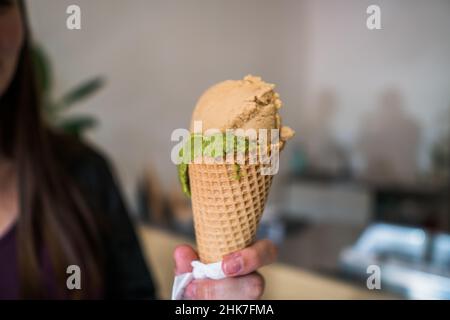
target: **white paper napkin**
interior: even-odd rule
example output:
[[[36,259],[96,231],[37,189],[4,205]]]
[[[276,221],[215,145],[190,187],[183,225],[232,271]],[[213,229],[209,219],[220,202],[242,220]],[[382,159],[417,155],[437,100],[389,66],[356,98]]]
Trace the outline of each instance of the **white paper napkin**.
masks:
[[[204,264],[197,260],[190,263],[193,268],[193,272],[185,273],[175,276],[172,292],[172,300],[182,300],[185,289],[192,280],[197,279],[205,279],[207,278],[217,280],[225,278],[227,276],[223,273],[222,266],[222,261],[214,263],[208,264]]]

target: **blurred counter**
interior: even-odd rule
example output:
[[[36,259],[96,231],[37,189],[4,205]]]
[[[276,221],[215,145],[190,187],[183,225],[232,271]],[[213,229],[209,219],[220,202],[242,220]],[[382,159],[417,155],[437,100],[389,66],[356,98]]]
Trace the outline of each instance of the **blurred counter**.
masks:
[[[392,297],[379,292],[370,291],[299,269],[277,263],[272,265],[265,267],[260,270],[266,281],[266,289],[263,299],[384,299]],[[193,243],[190,241],[167,232],[152,227],[144,226],[138,226],[137,230],[140,237],[142,248],[152,272],[154,279],[157,283],[159,297],[163,299],[169,299],[171,292],[173,280],[174,264],[172,256],[173,251],[176,246],[183,243]]]

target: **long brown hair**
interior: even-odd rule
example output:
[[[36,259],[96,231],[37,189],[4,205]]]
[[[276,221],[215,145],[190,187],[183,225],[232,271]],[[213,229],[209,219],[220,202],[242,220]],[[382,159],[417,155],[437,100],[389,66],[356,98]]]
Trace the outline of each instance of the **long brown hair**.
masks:
[[[11,159],[17,168],[19,203],[19,216],[17,224],[18,240],[18,259],[22,298],[46,298],[47,294],[44,288],[41,257],[43,247],[48,251],[56,281],[62,297],[73,298],[88,298],[96,295],[101,285],[101,260],[99,262],[100,242],[96,223],[77,186],[61,164],[51,143],[53,133],[45,124],[41,115],[39,87],[35,80],[34,68],[30,48],[31,44],[24,1],[19,1],[25,32],[25,39],[20,55],[15,75],[8,89],[0,99],[0,155]],[[72,264],[79,265],[82,270],[82,290],[66,290],[67,267]]]

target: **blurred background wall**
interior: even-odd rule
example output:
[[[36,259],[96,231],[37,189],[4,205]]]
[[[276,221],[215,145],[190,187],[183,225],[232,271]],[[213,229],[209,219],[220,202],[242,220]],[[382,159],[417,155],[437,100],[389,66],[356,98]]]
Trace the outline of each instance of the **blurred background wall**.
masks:
[[[168,188],[176,183],[176,171],[170,159],[172,129],[188,126],[192,109],[201,93],[212,84],[227,79],[238,79],[250,73],[262,76],[266,81],[275,82],[286,107],[281,111],[285,121],[298,132],[295,144],[302,144],[321,157],[320,145],[330,143],[338,145],[348,153],[354,170],[362,170],[367,166],[364,133],[366,127],[377,133],[388,131],[381,139],[382,144],[398,133],[389,131],[399,123],[406,127],[398,134],[414,137],[404,153],[412,165],[425,172],[430,166],[430,149],[439,132],[449,121],[439,124],[450,104],[450,43],[447,39],[450,28],[450,2],[445,0],[422,1],[410,0],[384,1],[349,0],[345,1],[289,0],[206,1],[88,0],[40,0],[28,2],[35,40],[45,48],[52,60],[56,80],[55,95],[59,95],[78,82],[92,76],[103,75],[107,81],[105,89],[72,112],[85,112],[98,116],[101,125],[89,134],[89,138],[109,154],[116,165],[128,197],[132,198],[137,179],[150,164],[156,168],[163,187]],[[65,28],[66,9],[69,4],[78,4],[82,11],[82,31],[70,31]],[[369,31],[366,27],[366,8],[375,2],[382,10],[382,31]],[[390,147],[393,151],[392,161],[404,161],[395,155],[395,146],[403,143],[401,139]],[[284,163],[295,148],[290,146],[283,157]],[[393,124],[386,129],[382,125],[394,118]],[[389,152],[380,147],[381,153]]]

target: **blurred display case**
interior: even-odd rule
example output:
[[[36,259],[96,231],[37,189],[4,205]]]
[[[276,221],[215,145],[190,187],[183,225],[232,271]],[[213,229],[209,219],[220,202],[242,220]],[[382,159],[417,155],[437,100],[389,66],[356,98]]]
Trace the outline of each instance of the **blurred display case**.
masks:
[[[405,227],[388,224],[376,224],[367,228],[355,244],[341,253],[341,271],[350,278],[357,279],[367,278],[369,276],[367,271],[369,266],[374,265],[379,266],[381,273],[381,286],[383,290],[394,292],[410,299],[450,299],[450,236],[442,233],[435,234],[429,233],[420,228]]]

